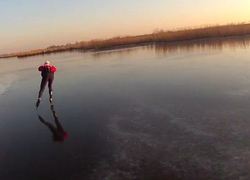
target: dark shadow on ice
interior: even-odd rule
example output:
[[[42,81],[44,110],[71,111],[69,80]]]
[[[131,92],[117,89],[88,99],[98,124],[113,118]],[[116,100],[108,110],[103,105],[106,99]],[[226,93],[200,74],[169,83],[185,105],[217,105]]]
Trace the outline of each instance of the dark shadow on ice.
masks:
[[[68,138],[68,134],[64,129],[62,125],[59,120],[58,116],[57,116],[55,111],[54,109],[54,105],[50,105],[52,106],[50,107],[53,115],[55,124],[57,126],[54,126],[54,124],[47,121],[40,115],[38,113],[38,117],[41,122],[46,126],[47,126],[50,131],[51,131],[53,136],[53,140],[56,142],[62,142]]]

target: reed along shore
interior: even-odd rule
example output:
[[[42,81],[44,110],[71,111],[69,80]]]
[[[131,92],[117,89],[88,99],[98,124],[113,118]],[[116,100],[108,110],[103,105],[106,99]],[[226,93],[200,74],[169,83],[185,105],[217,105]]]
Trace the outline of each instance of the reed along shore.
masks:
[[[250,35],[250,23],[244,23],[240,24],[236,24],[224,25],[213,26],[198,28],[185,29],[172,31],[159,31],[149,34],[134,36],[117,37],[106,39],[94,40],[88,41],[84,41],[63,45],[51,46],[43,49],[39,49],[21,52],[5,54],[0,55],[0,58],[18,57],[19,58],[30,56],[46,54],[58,52],[69,51],[73,50],[96,51],[101,50],[112,49],[121,47],[138,46],[143,44],[147,44],[163,42],[180,42],[185,41],[205,39],[218,38],[224,38],[229,37]]]

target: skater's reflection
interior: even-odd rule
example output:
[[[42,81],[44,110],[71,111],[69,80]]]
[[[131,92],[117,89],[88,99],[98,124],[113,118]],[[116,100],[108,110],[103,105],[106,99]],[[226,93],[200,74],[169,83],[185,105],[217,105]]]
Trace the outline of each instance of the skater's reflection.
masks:
[[[53,113],[54,121],[56,126],[55,126],[51,123],[47,121],[45,121],[45,120],[42,116],[38,114],[38,117],[41,122],[48,127],[51,132],[52,132],[53,136],[53,140],[56,142],[62,142],[66,139],[68,138],[68,134],[63,128],[60,122],[59,121],[59,120],[54,109],[54,105],[49,106],[51,107],[52,115]]]

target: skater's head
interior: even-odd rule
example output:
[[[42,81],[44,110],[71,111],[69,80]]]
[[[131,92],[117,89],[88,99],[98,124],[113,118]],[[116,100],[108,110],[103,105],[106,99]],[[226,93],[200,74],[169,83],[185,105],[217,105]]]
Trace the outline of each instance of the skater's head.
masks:
[[[50,65],[50,61],[45,61],[44,63],[45,67],[46,65]]]

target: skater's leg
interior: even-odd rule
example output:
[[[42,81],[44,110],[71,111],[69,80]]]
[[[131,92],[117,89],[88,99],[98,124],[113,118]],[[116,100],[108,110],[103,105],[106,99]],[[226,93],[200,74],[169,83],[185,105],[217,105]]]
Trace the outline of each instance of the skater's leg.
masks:
[[[46,86],[47,82],[47,78],[42,78],[42,81],[41,81],[39,93],[37,103],[36,101],[36,106],[38,109],[41,99],[42,95]]]
[[[52,102],[52,98],[53,88],[52,87],[54,78],[53,75],[50,79],[49,77],[48,84],[49,92],[50,100],[49,98],[50,102]]]
[[[38,98],[40,99],[41,98],[46,86],[48,80],[46,79],[48,78],[42,78],[41,84],[40,85],[40,89]]]

